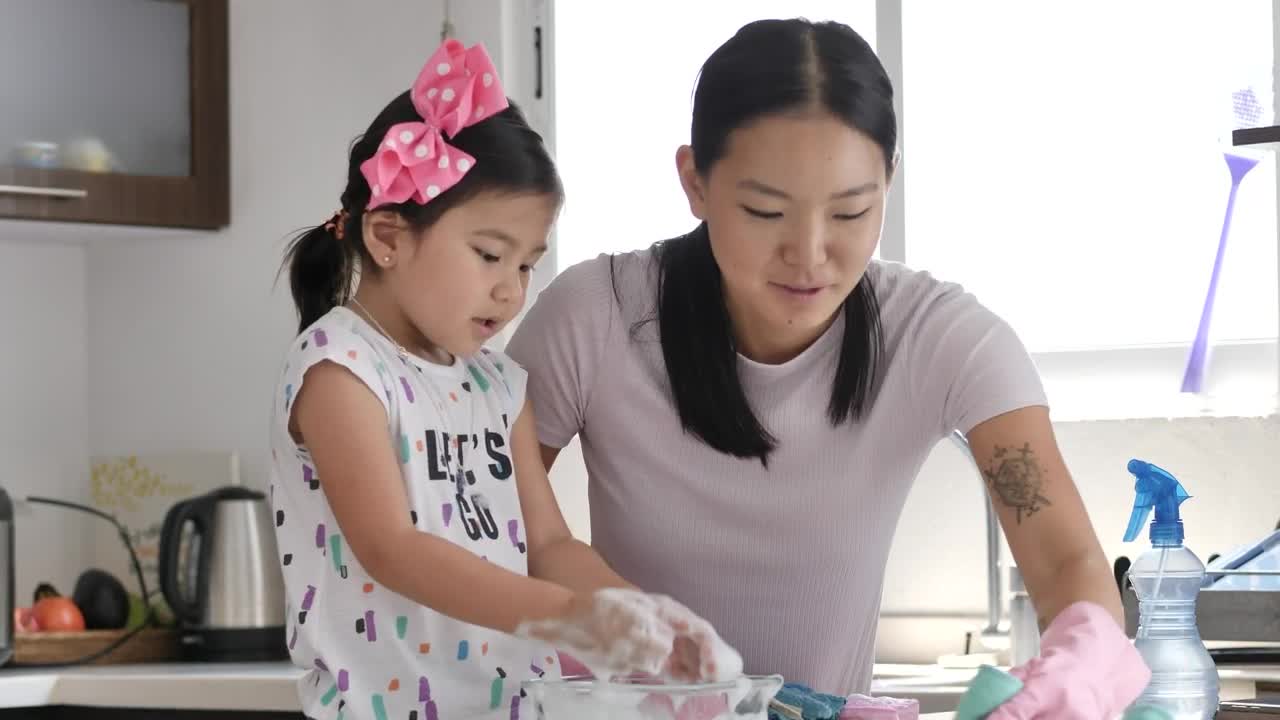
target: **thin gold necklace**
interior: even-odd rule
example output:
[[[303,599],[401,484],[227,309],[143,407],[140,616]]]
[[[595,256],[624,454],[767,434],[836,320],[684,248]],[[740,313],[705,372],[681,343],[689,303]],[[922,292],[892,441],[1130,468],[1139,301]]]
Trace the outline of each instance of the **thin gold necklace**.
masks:
[[[353,297],[349,300],[373,326],[390,342],[394,345],[401,360],[406,362],[410,354],[405,347],[396,341],[380,324],[372,314],[358,301]]]
[[[380,324],[372,314],[358,301],[353,297],[349,300],[371,324],[390,342],[394,345],[401,360],[407,362],[410,354],[405,347],[397,342]],[[456,470],[445,470],[451,477],[460,495],[465,485],[465,464],[460,443],[456,452],[458,456]],[[425,392],[439,414],[442,422],[447,422],[448,414],[442,397],[436,397],[436,389],[433,387]],[[475,405],[474,395],[472,395],[470,405],[471,416],[474,421]],[[467,439],[470,439],[470,423],[469,421]]]

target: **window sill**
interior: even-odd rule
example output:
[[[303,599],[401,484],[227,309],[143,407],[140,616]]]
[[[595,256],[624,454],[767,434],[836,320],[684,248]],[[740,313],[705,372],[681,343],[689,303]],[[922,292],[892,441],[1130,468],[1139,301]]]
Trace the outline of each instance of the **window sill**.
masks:
[[[1213,347],[1204,391],[1196,394],[1179,392],[1189,347],[1181,345],[1038,353],[1032,354],[1044,383],[1055,421],[1192,418],[1197,417],[1263,417],[1275,414],[1280,407],[1280,358],[1275,339],[1220,343]]]
[[[1073,422],[1114,420],[1205,418],[1230,418],[1235,417],[1260,418],[1275,415],[1280,411],[1277,395],[1273,394],[1251,398],[1234,396],[1212,396],[1177,393],[1164,396],[1127,397],[1122,400],[1098,396],[1056,399],[1051,392],[1050,403],[1052,416],[1055,422]]]

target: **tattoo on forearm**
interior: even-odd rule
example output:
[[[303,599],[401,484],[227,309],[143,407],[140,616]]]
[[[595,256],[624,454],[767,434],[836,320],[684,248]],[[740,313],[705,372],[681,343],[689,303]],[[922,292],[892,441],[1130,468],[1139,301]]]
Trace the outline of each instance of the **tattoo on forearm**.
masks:
[[[1042,493],[1044,482],[1044,474],[1028,442],[1018,449],[996,446],[990,465],[982,473],[993,492],[1007,506],[1016,510],[1017,523],[1021,524],[1024,518],[1033,515],[1044,507],[1053,504]]]

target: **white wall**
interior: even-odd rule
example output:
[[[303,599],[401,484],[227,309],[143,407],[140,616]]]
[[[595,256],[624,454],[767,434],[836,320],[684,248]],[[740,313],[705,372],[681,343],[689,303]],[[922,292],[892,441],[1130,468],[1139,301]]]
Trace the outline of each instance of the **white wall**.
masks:
[[[43,495],[84,502],[88,497],[87,467],[89,412],[86,406],[88,367],[85,251],[81,247],[51,242],[34,223],[7,222],[0,225],[0,415],[0,486],[11,496]],[[18,553],[16,576],[17,602],[29,606],[34,585],[47,580],[64,593],[70,593],[82,565],[86,520],[81,514],[44,506],[20,507],[15,522]]]
[[[241,451],[244,482],[256,486],[266,482],[267,412],[282,353],[295,330],[286,277],[274,285],[285,242],[296,229],[325,221],[336,209],[346,175],[348,146],[390,99],[410,86],[425,59],[439,43],[442,3],[423,0],[379,0],[357,4],[332,0],[233,0],[230,7],[232,224],[220,233],[176,238],[158,237],[91,248],[90,288],[92,365],[90,448],[96,453],[174,449],[235,449]]]

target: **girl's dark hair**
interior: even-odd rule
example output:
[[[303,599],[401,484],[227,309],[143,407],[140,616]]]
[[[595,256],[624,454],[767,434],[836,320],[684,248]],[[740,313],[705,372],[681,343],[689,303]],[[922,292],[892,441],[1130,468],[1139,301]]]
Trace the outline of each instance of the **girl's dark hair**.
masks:
[[[374,154],[391,125],[421,121],[407,90],[385,107],[350,150],[347,182],[340,199],[344,219],[340,241],[337,228],[325,223],[300,233],[291,243],[285,259],[301,332],[336,306],[346,302],[352,294],[355,272],[375,273],[380,270],[369,255],[362,238],[362,221],[372,191],[359,166]],[[564,195],[560,177],[540,135],[531,128],[517,106],[512,102],[506,109],[447,138],[449,144],[473,156],[476,162],[459,182],[424,205],[411,201],[376,208],[397,213],[417,232],[430,226],[447,211],[484,192],[547,194],[560,199]]]
[[[892,86],[882,65],[867,42],[851,28],[839,23],[791,19],[756,21],[745,26],[710,56],[701,70],[694,98],[691,142],[695,167],[705,177],[724,154],[731,132],[763,117],[813,110],[827,112],[870,137],[883,150],[887,174],[892,172],[897,135]],[[737,350],[723,293],[721,273],[712,254],[707,226],[704,222],[687,235],[657,243],[657,318],[666,368],[683,428],[717,451],[744,458],[759,458],[765,466],[778,441],[755,415],[739,380]],[[845,332],[826,414],[833,426],[862,417],[871,404],[883,347],[880,312],[872,282],[865,274],[843,304]]]

